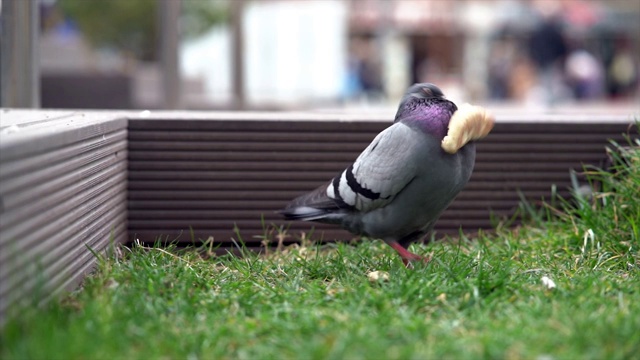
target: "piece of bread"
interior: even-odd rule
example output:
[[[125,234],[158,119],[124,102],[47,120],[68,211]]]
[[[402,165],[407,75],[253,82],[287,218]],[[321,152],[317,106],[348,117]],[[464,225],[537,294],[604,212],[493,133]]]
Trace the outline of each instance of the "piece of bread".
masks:
[[[454,113],[450,120],[448,132],[442,141],[442,148],[447,152],[453,154],[470,141],[482,138],[489,134],[495,123],[495,119],[487,110],[480,106],[476,106],[465,103]]]

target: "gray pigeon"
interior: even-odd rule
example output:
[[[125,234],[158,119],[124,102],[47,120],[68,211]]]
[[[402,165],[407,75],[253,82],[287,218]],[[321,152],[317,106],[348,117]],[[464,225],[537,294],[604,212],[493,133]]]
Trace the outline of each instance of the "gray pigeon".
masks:
[[[430,232],[441,214],[469,181],[475,163],[475,144],[470,140],[482,137],[475,133],[467,134],[467,139],[452,151],[443,149],[443,140],[447,134],[451,118],[458,108],[454,103],[444,98],[442,91],[433,84],[424,83],[411,86],[401,100],[393,125],[382,131],[348,168],[329,182],[313,191],[296,198],[281,211],[287,220],[313,221],[338,225],[354,234],[381,239],[395,249],[407,266],[414,261],[427,262],[431,259],[407,251],[408,246]]]

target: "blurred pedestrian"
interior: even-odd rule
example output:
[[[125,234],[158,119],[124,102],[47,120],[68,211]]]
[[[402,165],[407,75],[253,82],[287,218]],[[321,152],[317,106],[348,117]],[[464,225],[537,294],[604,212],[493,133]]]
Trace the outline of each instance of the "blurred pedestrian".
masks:
[[[607,70],[610,81],[610,92],[613,97],[623,97],[633,95],[639,76],[638,71],[638,64],[632,53],[631,46],[625,38],[619,40],[612,58],[612,60]]]
[[[567,46],[562,31],[559,17],[555,14],[549,14],[544,17],[533,31],[529,39],[528,44],[529,55],[531,59],[536,67],[538,74],[538,86],[543,88],[537,92],[545,95],[543,101],[550,106],[563,96],[563,71],[565,59],[567,55]]]
[[[582,100],[591,100],[600,98],[604,92],[604,70],[600,61],[592,54],[583,48],[578,48],[569,55],[566,62],[566,72],[567,80],[571,87],[575,99]]]

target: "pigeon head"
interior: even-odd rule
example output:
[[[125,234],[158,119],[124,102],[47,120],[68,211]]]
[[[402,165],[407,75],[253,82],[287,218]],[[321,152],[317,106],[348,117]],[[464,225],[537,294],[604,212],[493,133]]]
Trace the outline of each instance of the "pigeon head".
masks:
[[[401,105],[410,98],[444,98],[443,92],[435,85],[431,83],[418,83],[413,85],[408,89],[401,102]]]
[[[443,93],[436,85],[429,83],[419,83],[411,86],[402,98],[394,122],[402,122],[412,127],[418,128],[426,133],[441,139],[446,135],[450,118],[457,109],[456,105],[445,98]]]

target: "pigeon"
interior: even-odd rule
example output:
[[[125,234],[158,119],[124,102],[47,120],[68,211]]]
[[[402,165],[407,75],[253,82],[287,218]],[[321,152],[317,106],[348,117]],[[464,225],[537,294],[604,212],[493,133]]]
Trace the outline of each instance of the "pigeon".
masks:
[[[335,224],[354,234],[382,240],[392,247],[400,256],[405,266],[410,267],[412,262],[428,262],[430,258],[411,253],[408,249],[409,245],[421,239],[432,230],[438,218],[468,182],[474,167],[476,150],[474,141],[487,135],[493,126],[493,117],[481,107],[466,104],[459,109],[452,101],[446,99],[438,87],[430,83],[420,83],[412,85],[402,98],[393,124],[378,134],[350,166],[331,180],[313,191],[293,199],[280,213],[288,220],[299,220]]]

